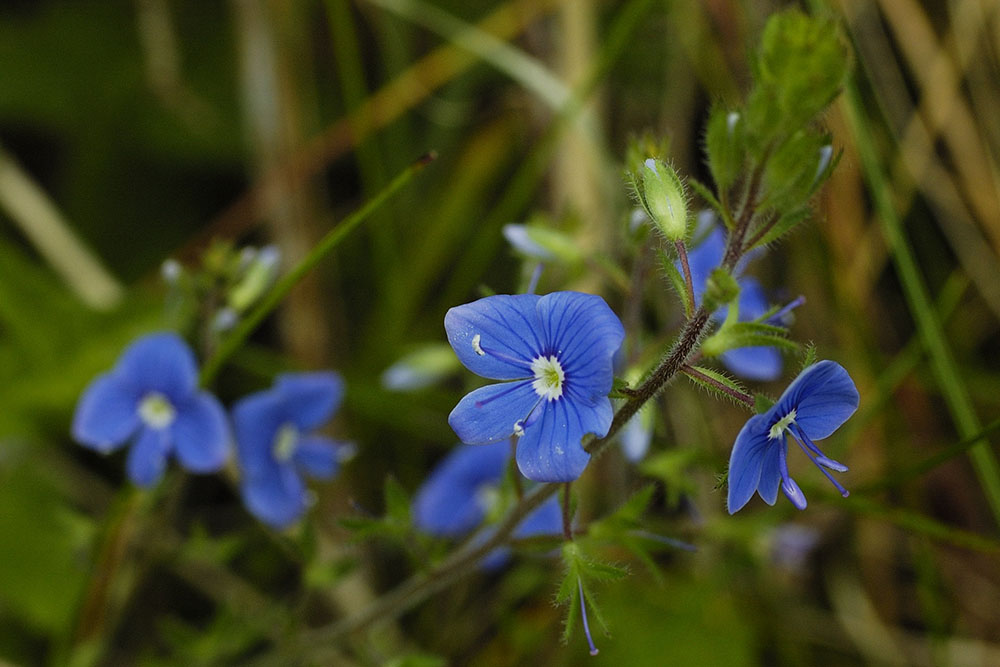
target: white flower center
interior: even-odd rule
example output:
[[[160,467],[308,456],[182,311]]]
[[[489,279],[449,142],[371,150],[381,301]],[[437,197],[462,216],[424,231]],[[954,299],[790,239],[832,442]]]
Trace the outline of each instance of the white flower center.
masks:
[[[141,420],[148,426],[154,429],[162,429],[168,427],[174,420],[176,416],[176,411],[174,407],[165,396],[157,392],[150,392],[144,396],[139,404],[138,411]]]
[[[562,396],[565,374],[557,356],[553,355],[548,357],[537,357],[532,361],[531,366],[535,378],[532,385],[538,395],[551,401],[557,400]]]
[[[287,422],[279,428],[274,438],[272,448],[272,453],[275,459],[280,462],[285,462],[291,459],[297,448],[299,437],[299,432],[296,426]]]
[[[769,433],[769,439],[776,439],[782,436],[791,424],[794,423],[796,415],[796,410],[792,409],[791,411],[772,426]]]

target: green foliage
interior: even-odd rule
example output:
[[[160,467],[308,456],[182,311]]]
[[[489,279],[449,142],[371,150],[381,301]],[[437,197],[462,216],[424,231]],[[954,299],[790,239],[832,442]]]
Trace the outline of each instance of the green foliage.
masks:
[[[556,603],[568,604],[564,624],[563,641],[567,643],[580,619],[581,593],[585,599],[586,609],[599,623],[607,633],[608,626],[590,591],[591,584],[619,581],[629,575],[628,569],[617,565],[596,560],[586,555],[577,542],[566,542],[562,550],[562,557],[564,568],[564,575],[556,596]]]
[[[689,220],[686,188],[673,168],[663,161],[649,157],[638,172],[632,175],[632,182],[637,192],[639,201],[649,217],[668,241],[681,241],[687,236]]]
[[[708,311],[713,312],[723,305],[732,303],[738,298],[740,291],[739,283],[733,275],[722,267],[716,267],[710,274],[706,283],[703,300],[704,306]]]
[[[775,347],[790,352],[798,352],[799,344],[788,338],[788,330],[782,327],[754,321],[734,322],[727,320],[721,329],[705,340],[702,350],[706,356],[718,356],[727,350],[744,347],[765,346]]]
[[[694,383],[719,398],[743,405],[734,395],[724,390],[728,389],[739,394],[747,394],[745,388],[735,379],[723,372],[700,366],[693,367],[694,373],[685,372],[685,376]]]
[[[719,192],[724,192],[734,185],[741,173],[744,166],[746,149],[742,119],[740,112],[715,105],[712,110],[706,127],[705,138],[705,146],[709,167]]]

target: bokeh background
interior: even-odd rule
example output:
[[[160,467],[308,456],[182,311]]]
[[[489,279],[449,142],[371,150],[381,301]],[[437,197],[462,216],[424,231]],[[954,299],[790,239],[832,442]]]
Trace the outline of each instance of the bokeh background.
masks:
[[[867,664],[1000,665],[1000,505],[990,503],[1000,402],[1000,3],[990,0],[834,0],[805,8],[837,15],[854,50],[853,81],[824,119],[843,158],[817,202],[817,216],[754,266],[761,279],[782,299],[806,296],[791,333],[849,369],[861,392],[861,409],[825,446],[828,454],[850,465],[845,501],[795,454],[791,465],[811,502],[806,512],[755,502],[731,519],[716,483],[745,414],[677,381],[661,397],[648,465],[633,469],[615,452],[593,464],[579,484],[581,524],[608,511],[645,484],[657,485],[649,529],[696,544],[698,552],[662,551],[657,576],[622,550],[600,555],[630,567],[632,577],[596,590],[612,635],[597,634],[600,656],[589,659],[582,634],[561,645],[562,610],[552,605],[561,564],[535,549],[502,573],[470,575],[397,619],[294,658],[270,652],[281,638],[333,622],[426,565],[391,540],[351,540],[338,518],[383,512],[382,483],[390,474],[410,493],[455,442],[445,416],[473,379],[458,370],[419,392],[390,392],[379,380],[387,367],[409,351],[442,342],[445,310],[489,291],[518,291],[524,268],[500,234],[502,225],[539,216],[574,238],[588,259],[583,268],[547,270],[539,288],[599,291],[620,314],[634,298],[609,267],[634,261],[625,230],[632,206],[621,178],[628,137],[647,130],[669,139],[669,157],[677,169],[707,182],[700,137],[712,101],[738,102],[752,81],[747,58],[776,2],[626,0],[228,0],[4,0],[0,13],[0,663],[20,665],[397,664]],[[277,244],[286,268],[403,168],[431,149],[440,156],[305,280],[226,367],[215,388],[225,402],[267,385],[276,371],[331,367],[343,373],[350,389],[332,432],[358,443],[358,455],[333,483],[316,486],[317,502],[305,524],[279,535],[252,520],[225,476],[171,476],[146,505],[123,477],[121,454],[104,458],[75,445],[67,435],[76,397],[137,334],[172,326],[175,314],[159,268],[168,256],[196,271],[213,239],[244,245]],[[680,314],[674,295],[654,270],[643,294]],[[783,381],[755,388],[777,395],[798,366],[791,358]]]

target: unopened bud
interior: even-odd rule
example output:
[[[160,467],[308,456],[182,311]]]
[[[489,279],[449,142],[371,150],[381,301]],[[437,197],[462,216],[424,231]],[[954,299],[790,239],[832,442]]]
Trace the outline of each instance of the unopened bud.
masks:
[[[645,162],[641,172],[641,201],[647,213],[668,240],[673,241],[683,240],[687,232],[687,204],[684,186],[673,169],[663,162],[649,157]]]

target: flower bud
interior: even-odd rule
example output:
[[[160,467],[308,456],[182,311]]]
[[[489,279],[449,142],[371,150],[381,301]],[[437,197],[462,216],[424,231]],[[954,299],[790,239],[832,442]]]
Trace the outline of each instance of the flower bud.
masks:
[[[640,199],[647,213],[667,239],[671,241],[683,240],[687,232],[687,204],[684,186],[673,169],[663,162],[649,157],[642,168]]]
[[[740,291],[740,287],[736,279],[729,273],[721,268],[715,268],[708,278],[704,295],[704,302],[707,309],[713,311],[721,306],[732,302],[738,298]]]

